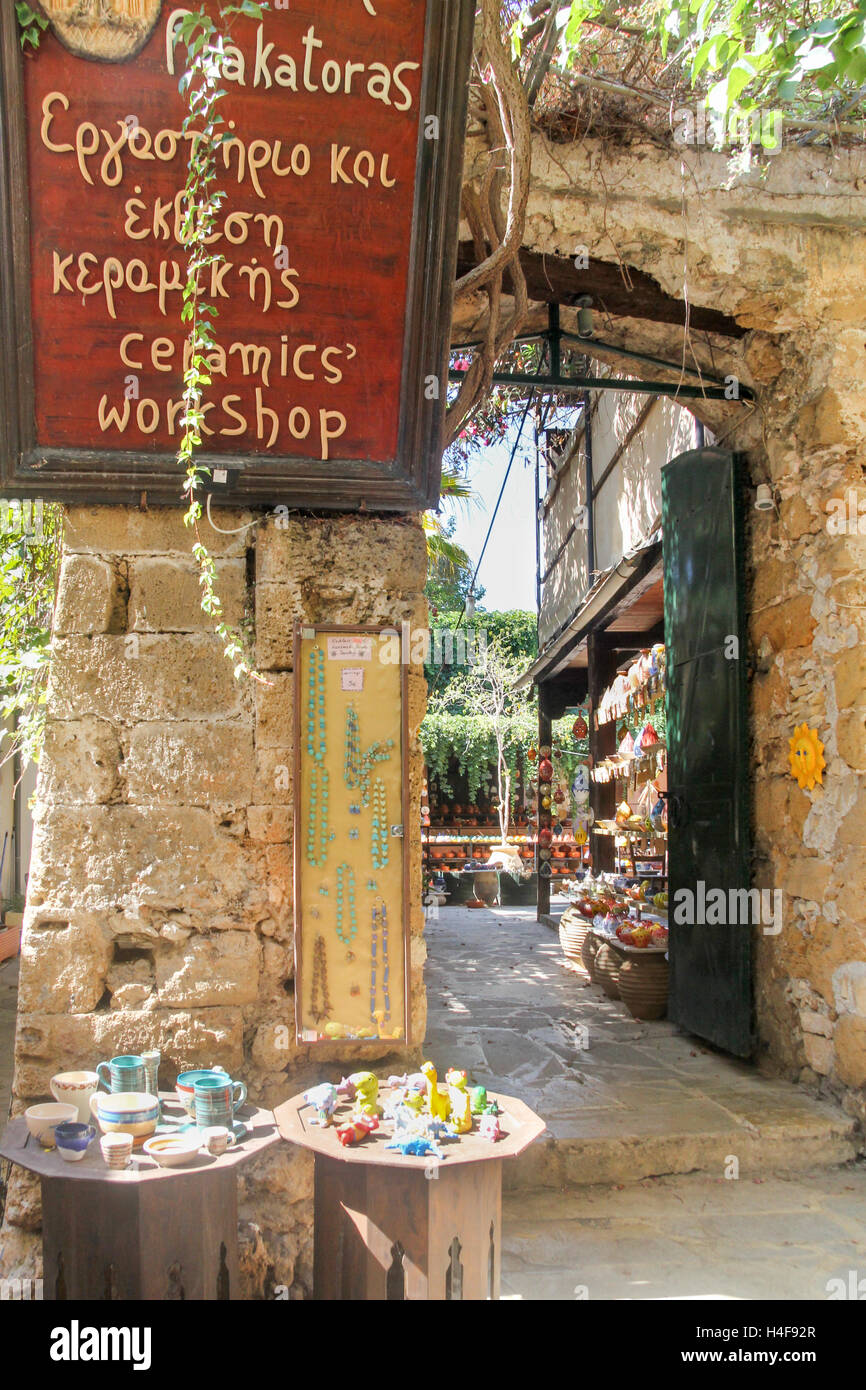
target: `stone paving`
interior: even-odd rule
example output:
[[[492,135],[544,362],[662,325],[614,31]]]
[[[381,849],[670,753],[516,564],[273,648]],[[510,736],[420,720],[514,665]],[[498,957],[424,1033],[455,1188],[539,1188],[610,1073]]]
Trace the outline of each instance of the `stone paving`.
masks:
[[[566,969],[556,932],[536,921],[532,908],[475,909],[442,908],[427,923],[428,1030],[424,1049],[439,1064],[466,1067],[477,1082],[520,1097],[545,1119],[549,1133],[504,1172],[506,1187],[563,1187],[576,1183],[625,1182],[655,1175],[701,1171],[722,1179],[730,1157],[736,1157],[741,1173],[794,1169],[849,1161],[857,1152],[854,1123],[832,1105],[816,1101],[798,1087],[760,1076],[751,1066],[720,1055],[666,1021],[641,1023],[580,975]]]
[[[860,1163],[815,1172],[728,1180],[697,1175],[651,1179],[620,1187],[584,1186],[563,1194],[543,1190],[506,1195],[503,1208],[502,1298],[539,1299],[720,1299],[819,1300],[866,1297],[866,1164]]]

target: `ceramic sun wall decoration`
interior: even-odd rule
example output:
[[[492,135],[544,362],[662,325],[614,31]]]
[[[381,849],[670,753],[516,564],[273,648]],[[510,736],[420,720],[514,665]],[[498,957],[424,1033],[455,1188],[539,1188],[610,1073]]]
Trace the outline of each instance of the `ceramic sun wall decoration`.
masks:
[[[816,782],[823,785],[823,774],[826,764],[823,754],[824,744],[819,740],[817,730],[809,729],[807,723],[795,727],[793,735],[789,740],[789,759],[791,774],[798,782],[801,788],[812,790]]]
[[[379,1039],[407,1042],[407,988],[408,899],[403,829],[408,817],[406,702],[406,665],[382,658],[388,649],[380,628],[297,626],[295,636],[295,929],[297,1038],[303,1044]]]
[[[161,0],[38,0],[38,6],[45,14],[60,41],[77,56],[111,62],[121,62],[134,56],[146,43],[160,15]]]

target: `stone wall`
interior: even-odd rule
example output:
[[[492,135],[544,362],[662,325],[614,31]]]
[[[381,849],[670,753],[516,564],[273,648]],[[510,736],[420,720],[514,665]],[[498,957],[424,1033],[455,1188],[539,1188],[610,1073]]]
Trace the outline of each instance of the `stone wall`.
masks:
[[[841,1099],[848,1111],[866,1121],[866,416],[866,314],[862,303],[866,267],[866,150],[789,147],[738,173],[725,156],[701,148],[667,149],[655,142],[584,139],[555,143],[536,131],[525,243],[533,251],[573,257],[580,247],[597,258],[647,272],[671,295],[726,312],[748,331],[738,340],[640,320],[607,320],[597,305],[596,332],[604,340],[702,367],[717,377],[733,374],[756,392],[756,405],[697,403],[693,409],[727,447],[745,451],[753,484],[772,482],[779,508],[772,514],[755,514],[749,492],[748,592],[754,883],[783,892],[783,927],[775,937],[755,932],[755,1008],[759,1060],[767,1067]],[[822,785],[803,791],[790,776],[788,739],[803,720],[819,732],[828,762]],[[828,527],[830,503],[853,495],[863,518],[835,536]],[[458,323],[478,336],[485,306],[481,295],[459,307]],[[467,170],[478,153],[469,141]]]
[[[50,1075],[122,1053],[161,1048],[164,1086],[184,1067],[221,1064],[264,1106],[277,1104],[315,1078],[340,1074],[361,1058],[384,1057],[385,1049],[355,1045],[326,1067],[294,1043],[292,900],[292,634],[294,620],[424,625],[426,549],[418,519],[280,517],[228,537],[205,527],[228,622],[247,621],[264,684],[238,683],[199,605],[198,577],[180,510],[70,509],[56,611],[45,752],[40,772],[35,838],[22,949],[13,1108],[49,1097]],[[241,1171],[239,1190],[244,1297],[269,1297],[280,1284],[295,1298],[310,1293],[312,1269],[311,1165],[306,1155],[281,1144]],[[16,1167],[11,1174],[3,1235],[3,1274],[38,1270],[39,1186]],[[418,815],[406,840],[412,871],[412,1036],[423,1038],[425,1010]],[[412,804],[419,804],[421,764],[416,738],[426,699],[423,673],[409,676]],[[250,515],[219,511],[216,520],[225,529],[245,526]]]

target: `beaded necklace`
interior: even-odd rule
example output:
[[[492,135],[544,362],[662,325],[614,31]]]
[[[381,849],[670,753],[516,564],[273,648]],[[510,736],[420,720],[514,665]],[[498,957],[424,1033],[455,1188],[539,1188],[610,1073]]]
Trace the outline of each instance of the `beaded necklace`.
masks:
[[[381,953],[382,967],[382,989],[384,1005],[384,1011],[377,1011],[381,1014],[380,1025],[381,1032],[381,1023],[390,1021],[390,977],[387,910],[383,900],[378,908],[374,905],[372,911],[371,950],[370,1016],[376,1022],[378,933],[380,925],[382,934],[382,949]]]
[[[310,778],[306,849],[307,861],[315,867],[325,867],[329,842],[333,835],[329,828],[329,774],[323,765],[326,754],[326,741],[324,655],[321,649],[317,646],[310,650],[308,662],[307,743],[308,754],[313,760]]]
[[[394,745],[394,740],[374,742],[364,753],[362,750],[358,712],[351,704],[346,711],[344,773],[346,786],[359,791],[362,805],[370,805],[370,779],[372,767],[377,763],[390,759],[390,751]]]
[[[342,863],[337,867],[336,914],[336,930],[338,938],[345,944],[349,945],[357,933],[357,924],[355,898],[355,880],[354,873],[349,865]],[[343,922],[344,916],[344,880],[345,882],[345,898],[348,904],[349,922],[348,935],[344,930]]]
[[[372,816],[371,837],[372,861],[374,869],[383,870],[387,867],[389,856],[389,833],[387,821],[386,794],[385,784],[382,778],[376,778],[373,783],[372,800]]]
[[[323,1018],[327,1018],[331,1011],[331,1002],[329,996],[327,977],[327,963],[325,942],[322,936],[318,935],[314,944],[310,1007],[312,1016],[317,1023]]]

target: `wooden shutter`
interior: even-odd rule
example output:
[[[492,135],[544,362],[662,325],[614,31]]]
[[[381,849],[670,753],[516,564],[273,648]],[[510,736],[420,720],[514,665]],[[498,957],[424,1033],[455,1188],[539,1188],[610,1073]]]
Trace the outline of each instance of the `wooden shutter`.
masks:
[[[669,747],[670,1015],[680,1026],[735,1055],[748,1056],[752,1046],[751,937],[751,912],[727,912],[725,924],[676,923],[677,889],[691,890],[697,913],[703,891],[741,889],[749,887],[749,834],[747,768],[746,643],[743,596],[743,483],[740,457],[713,447],[684,453],[665,465],[662,475],[665,632],[668,664],[667,723]]]

